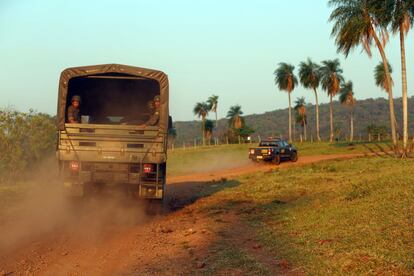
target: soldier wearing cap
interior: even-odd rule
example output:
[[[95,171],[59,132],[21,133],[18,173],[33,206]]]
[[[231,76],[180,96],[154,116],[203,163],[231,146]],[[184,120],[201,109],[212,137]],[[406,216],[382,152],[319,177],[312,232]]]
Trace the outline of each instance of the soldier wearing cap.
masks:
[[[80,96],[76,95],[72,97],[71,101],[71,105],[68,107],[67,112],[67,118],[69,123],[80,123],[80,104],[81,100]]]

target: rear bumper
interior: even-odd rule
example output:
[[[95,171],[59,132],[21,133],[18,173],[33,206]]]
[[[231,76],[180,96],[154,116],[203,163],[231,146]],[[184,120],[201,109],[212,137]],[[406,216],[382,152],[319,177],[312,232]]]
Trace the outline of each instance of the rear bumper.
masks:
[[[61,174],[63,181],[63,185],[66,195],[73,196],[82,196],[90,192],[97,190],[123,189],[129,193],[133,194],[141,198],[156,199],[161,199],[164,197],[166,178],[166,164],[153,164],[153,170],[149,172],[144,172],[140,164],[132,163],[102,163],[80,162],[78,169],[74,171],[68,166],[68,162],[64,162],[61,167]]]
[[[115,188],[123,186],[123,187],[128,186],[128,190],[131,191],[139,197],[147,199],[162,199],[164,195],[164,185],[155,185],[152,183],[142,183],[140,184],[121,184],[113,185],[109,188]],[[101,183],[83,182],[73,180],[69,181],[67,180],[63,182],[64,192],[66,196],[75,197],[83,197],[86,193],[87,190],[91,190],[95,187],[101,187]]]
[[[249,157],[249,159],[256,161],[268,161],[272,160],[272,156],[268,155],[254,155],[250,154]]]

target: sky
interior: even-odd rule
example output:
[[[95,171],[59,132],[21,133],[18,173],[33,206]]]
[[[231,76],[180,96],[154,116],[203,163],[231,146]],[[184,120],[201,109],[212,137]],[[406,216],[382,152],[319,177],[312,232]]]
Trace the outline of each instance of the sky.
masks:
[[[280,62],[295,64],[297,73],[299,63],[309,57],[316,62],[328,59],[339,58],[347,80],[353,80],[355,97],[359,99],[385,97],[385,93],[374,85],[373,70],[380,59],[375,47],[371,59],[358,48],[346,58],[336,52],[334,40],[330,35],[332,24],[328,20],[331,9],[325,0],[259,0],[255,1],[247,0],[164,0],[160,1],[138,0],[35,0],[0,0],[0,107],[13,107],[20,111],[36,110],[54,115],[56,111],[58,81],[61,71],[68,67],[110,63],[117,63],[161,70],[169,76],[170,88],[170,112],[175,120],[196,120],[192,112],[195,103],[207,100],[211,94],[219,95],[218,117],[225,117],[230,106],[240,104],[245,114],[261,113],[287,107],[289,98],[286,93],[278,90],[274,83],[274,71]],[[400,53],[398,37],[392,36],[385,50],[394,69],[395,97],[401,96]],[[406,42],[409,97],[413,96],[411,71],[414,58],[413,33],[409,33]],[[314,103],[314,93],[299,86],[292,93],[293,100],[304,95],[308,103]],[[320,102],[328,102],[328,98],[323,91],[319,91]]]

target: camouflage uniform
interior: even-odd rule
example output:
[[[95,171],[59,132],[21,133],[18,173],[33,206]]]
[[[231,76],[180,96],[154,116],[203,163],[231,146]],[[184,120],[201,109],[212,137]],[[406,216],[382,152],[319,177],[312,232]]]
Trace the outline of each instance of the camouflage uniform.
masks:
[[[153,103],[156,102],[160,103],[159,102],[160,100],[159,96],[155,96],[154,98],[154,102],[151,101],[149,102],[150,112],[151,113],[149,118],[147,122],[145,124],[150,126],[154,126],[158,124],[159,118],[159,111],[160,107],[159,103],[158,106]],[[152,103],[153,104],[152,108],[150,103]]]
[[[152,109],[152,114],[151,114],[149,119],[146,123],[146,125],[153,126],[157,124],[159,119],[159,111],[158,109],[154,109],[153,111]]]
[[[72,105],[70,105],[67,110],[67,119],[69,123],[72,119],[75,123],[80,123],[81,121],[80,109],[78,108],[76,108]],[[74,101],[78,101],[80,104],[81,98],[78,96],[76,95],[72,97],[72,102]]]
[[[71,105],[72,106],[69,106],[67,110],[67,115],[68,121],[69,123],[72,119],[73,120],[77,123],[80,123],[80,112],[79,108],[76,108]]]

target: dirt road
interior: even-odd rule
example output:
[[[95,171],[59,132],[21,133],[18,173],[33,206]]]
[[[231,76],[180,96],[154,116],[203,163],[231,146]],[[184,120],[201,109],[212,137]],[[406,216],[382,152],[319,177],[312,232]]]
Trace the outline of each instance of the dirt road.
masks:
[[[205,199],[199,198],[206,185],[218,185],[223,177],[228,180],[240,175],[273,169],[273,165],[253,164],[233,169],[197,174],[169,177],[168,189],[172,210],[165,215],[149,217],[136,203],[123,199],[95,199],[74,211],[61,211],[47,219],[60,218],[42,231],[35,231],[45,220],[39,220],[27,225],[16,221],[12,223],[20,234],[15,243],[4,241],[0,244],[8,244],[7,248],[0,248],[0,275],[123,275],[138,274],[187,275],[193,273],[208,273],[215,265],[209,262],[214,253],[214,245],[225,235],[227,241],[252,255],[273,273],[291,274],[295,275],[300,273],[292,271],[282,265],[267,252],[255,245],[254,232],[239,222],[238,216],[232,213],[217,214],[213,217],[207,213],[199,212],[196,206]],[[284,162],[278,167],[283,168],[303,165],[326,160],[352,158],[361,156],[357,154],[301,157],[297,163]],[[0,230],[3,239],[13,240],[13,227]],[[222,270],[214,273],[241,275],[243,270]],[[45,207],[41,212],[50,213],[52,208]]]

